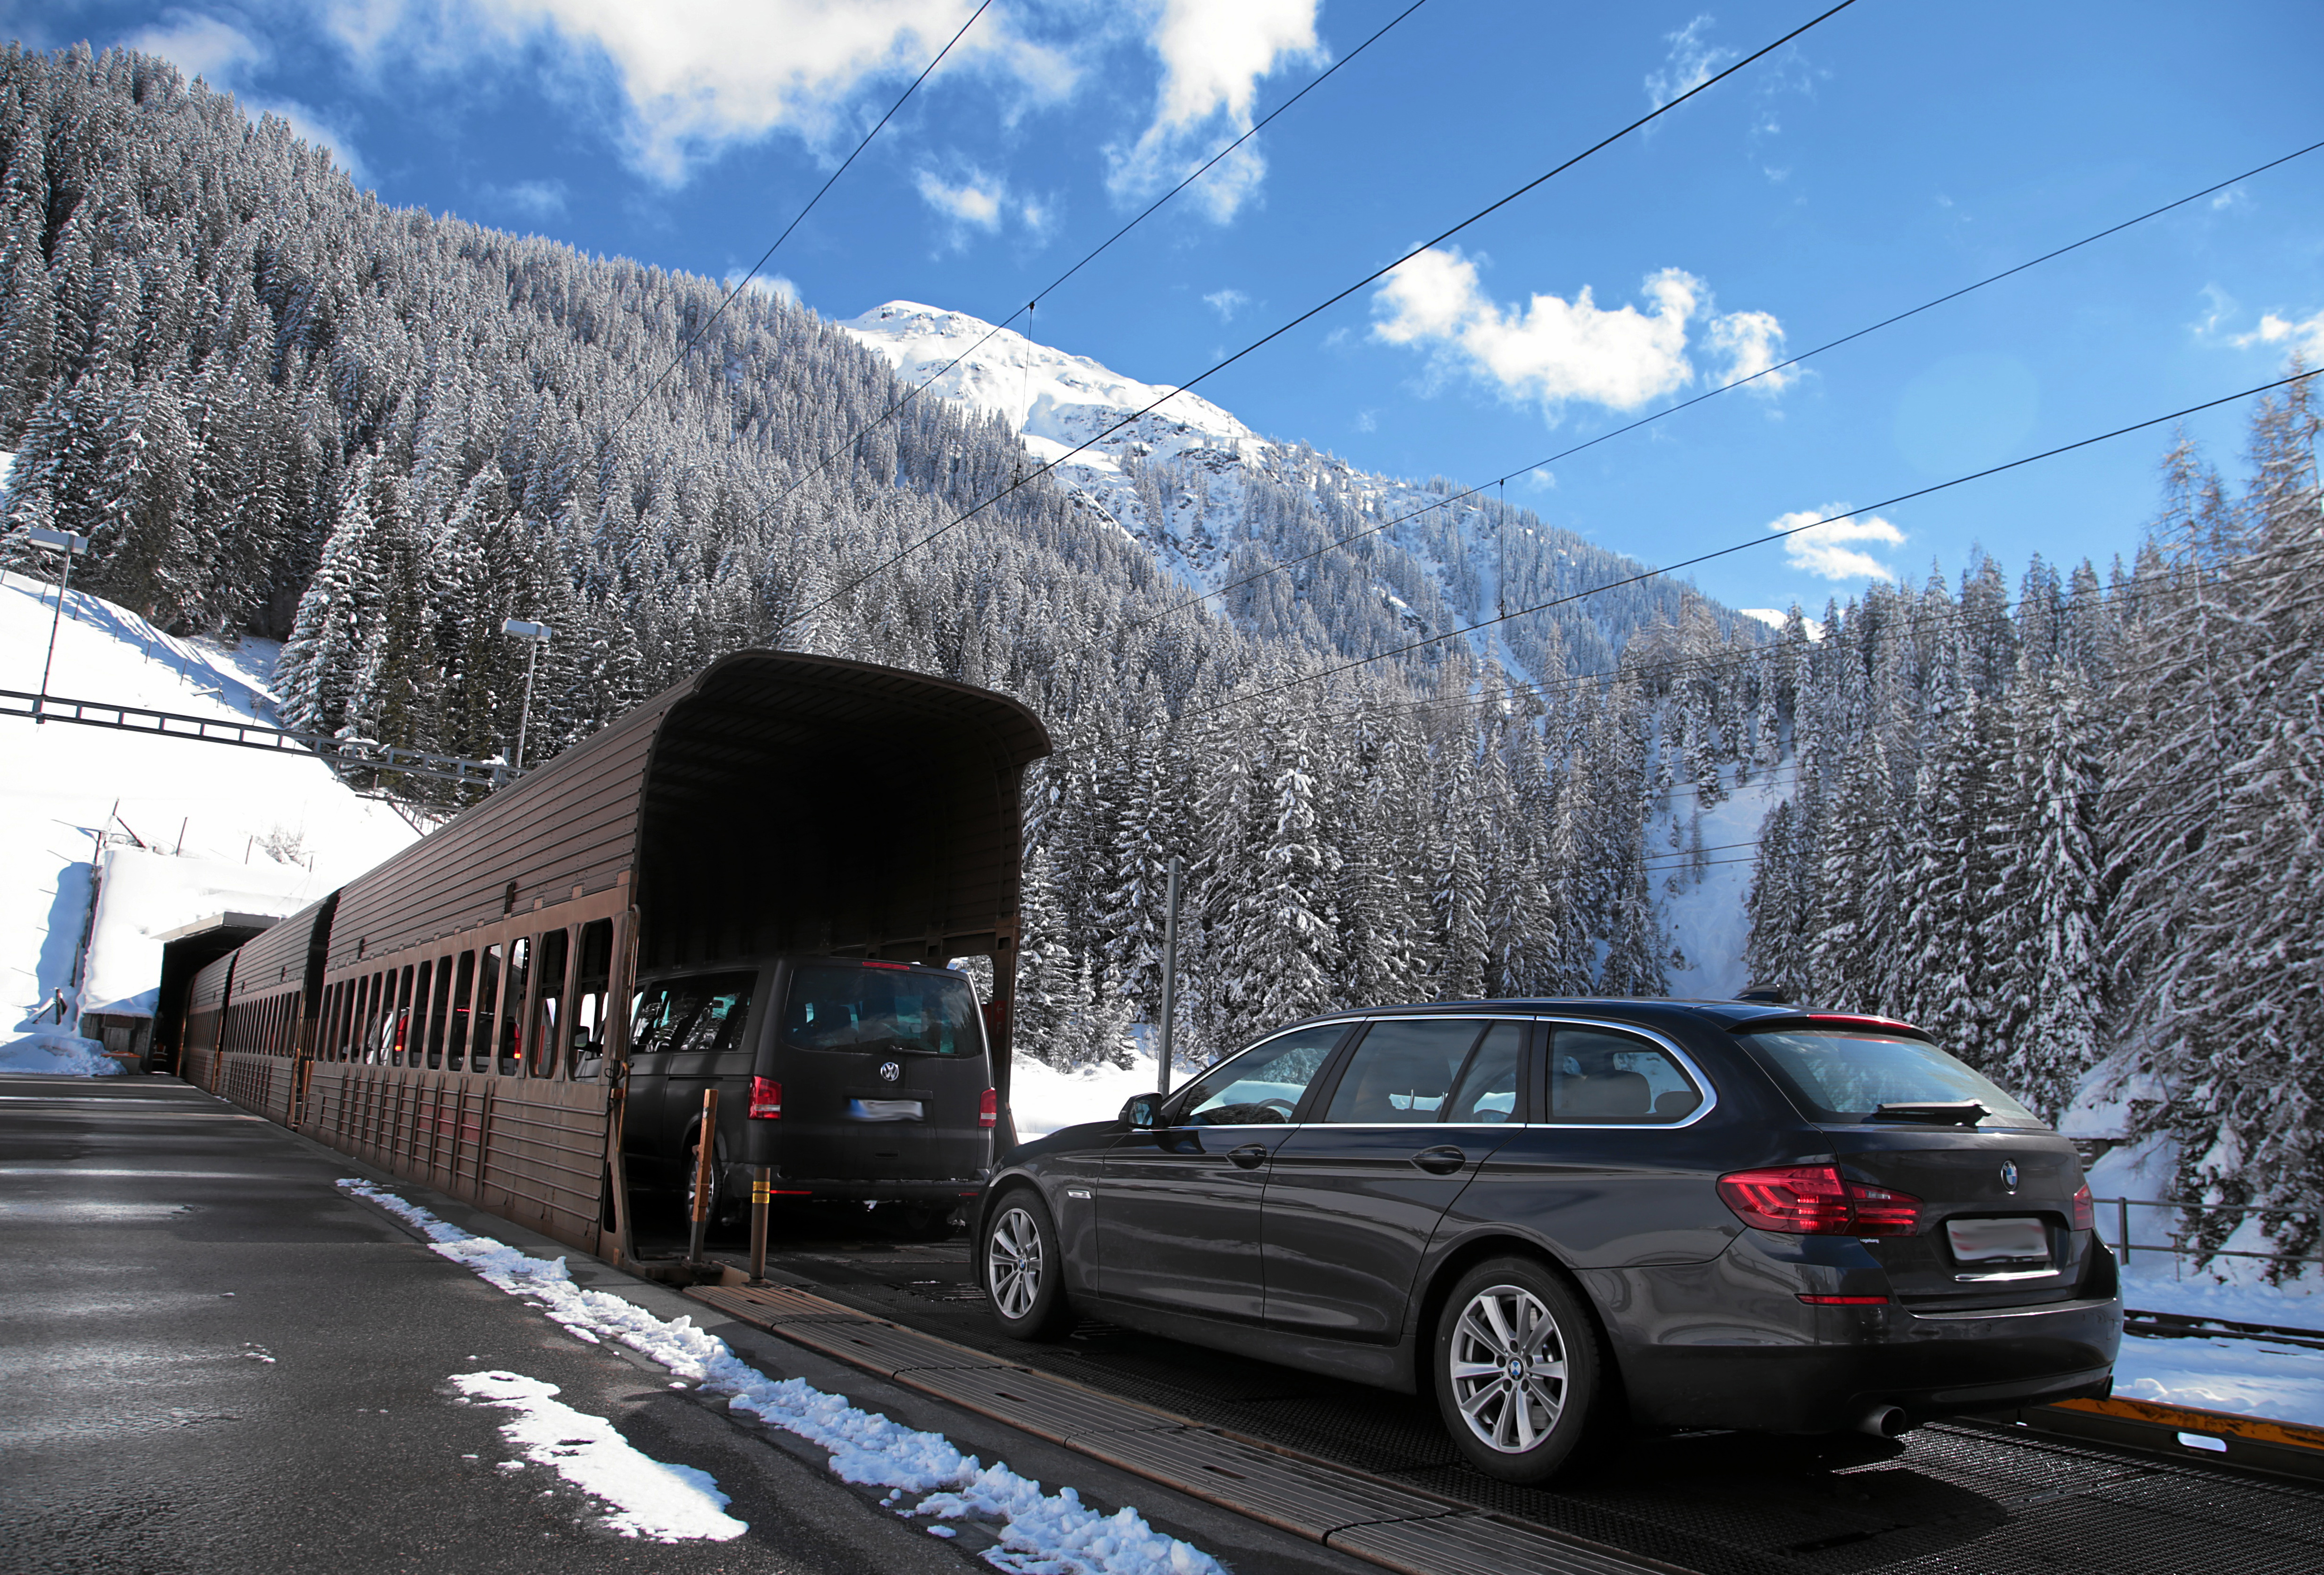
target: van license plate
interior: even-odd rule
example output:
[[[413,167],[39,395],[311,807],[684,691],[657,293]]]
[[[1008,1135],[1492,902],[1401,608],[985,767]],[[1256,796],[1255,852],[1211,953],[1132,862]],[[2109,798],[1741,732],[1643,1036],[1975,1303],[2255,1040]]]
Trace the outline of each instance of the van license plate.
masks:
[[[2047,1264],[2050,1260],[2050,1246],[2047,1231],[2040,1220],[2029,1218],[1952,1220],[1947,1223],[1947,1235],[1956,1260],[1965,1263],[2012,1262]]]
[[[850,1098],[848,1109],[849,1119],[856,1120],[876,1122],[917,1121],[924,1119],[924,1106],[922,1101],[900,1099]]]

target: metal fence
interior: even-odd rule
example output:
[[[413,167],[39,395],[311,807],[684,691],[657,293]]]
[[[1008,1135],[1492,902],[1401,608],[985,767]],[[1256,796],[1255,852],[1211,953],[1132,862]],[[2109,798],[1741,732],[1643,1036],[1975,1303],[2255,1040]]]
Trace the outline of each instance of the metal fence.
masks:
[[[2092,1200],[2099,1206],[2112,1206],[2116,1214],[2116,1239],[2112,1245],[2124,1264],[2131,1261],[2134,1250],[2207,1259],[2222,1257],[2250,1258],[2284,1264],[2324,1264],[2324,1257],[2224,1248],[2212,1248],[2186,1245],[2186,1232],[2175,1230],[2169,1232],[2171,1246],[2148,1245],[2134,1248],[2130,1225],[2132,1208],[2163,1209],[2173,1211],[2246,1214],[2292,1212],[2279,1206],[2236,1205],[2175,1201],[2099,1198]]]

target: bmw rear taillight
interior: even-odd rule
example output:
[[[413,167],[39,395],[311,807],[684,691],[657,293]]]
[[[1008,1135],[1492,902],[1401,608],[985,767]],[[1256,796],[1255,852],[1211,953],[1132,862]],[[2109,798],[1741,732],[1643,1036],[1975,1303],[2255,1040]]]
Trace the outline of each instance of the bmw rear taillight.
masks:
[[[779,1120],[782,1115],[782,1088],[780,1082],[769,1078],[753,1076],[750,1087],[747,1109],[747,1119],[760,1120]]]
[[[1716,1185],[1722,1201],[1750,1227],[1784,1233],[1868,1237],[1913,1236],[1917,1230],[1920,1199],[1903,1193],[1846,1180],[1832,1165],[1766,1168],[1733,1174],[1720,1178]]]
[[[2095,1230],[2095,1202],[2089,1185],[2085,1182],[2078,1189],[2071,1200],[2071,1229],[2077,1231]]]
[[[991,1128],[996,1127],[998,1110],[997,1090],[989,1088],[982,1091],[980,1103],[979,1123],[982,1128]]]

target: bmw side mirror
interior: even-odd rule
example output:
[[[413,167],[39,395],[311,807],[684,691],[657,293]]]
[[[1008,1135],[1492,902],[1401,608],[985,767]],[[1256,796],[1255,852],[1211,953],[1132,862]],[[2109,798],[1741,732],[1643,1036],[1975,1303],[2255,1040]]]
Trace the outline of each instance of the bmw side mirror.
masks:
[[[1151,1128],[1159,1126],[1162,1097],[1158,1092],[1133,1096],[1122,1108],[1120,1118],[1122,1124],[1134,1128]]]

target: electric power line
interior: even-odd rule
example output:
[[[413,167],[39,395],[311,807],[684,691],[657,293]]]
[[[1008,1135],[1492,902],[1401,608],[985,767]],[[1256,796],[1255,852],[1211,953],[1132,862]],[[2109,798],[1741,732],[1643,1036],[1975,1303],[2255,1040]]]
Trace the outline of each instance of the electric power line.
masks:
[[[1233,696],[1201,713],[1241,705],[1505,622],[1776,541],[1812,530],[1954,488],[2298,382],[2319,374],[2310,370],[2017,459],[1780,530],[1769,532],[1665,566],[1584,589],[1300,677],[1251,695]]]
[[[1032,296],[1003,319],[989,326],[984,335],[883,410],[881,414],[849,434],[767,503],[766,510],[778,505],[862,438],[897,415],[922,393],[1018,319],[1034,313],[1038,303],[1193,184],[1425,4],[1427,0],[1414,0],[1402,11],[1187,175]]]
[[[1507,481],[1534,472],[1714,398],[1792,368],[1815,357],[2211,195],[2324,147],[2319,142],[1898,313],[1556,453],[1310,551],[1186,599],[1130,626],[1135,628],[1253,583],[1498,487],[1505,488]]]
[[[730,304],[749,286],[773,254],[924,82],[993,2],[981,0],[977,8],[839,165],[742,279],[730,290],[697,331],[687,340],[628,410],[620,424],[626,425],[697,344],[705,337]]]
[[[1650,112],[1514,189],[1281,325],[1152,401],[1040,465],[860,575],[794,616],[794,621],[810,617],[1033,481],[1056,470],[1061,464],[1127,427],[1403,265],[1519,198],[1856,4],[1857,0],[1840,2]]]

